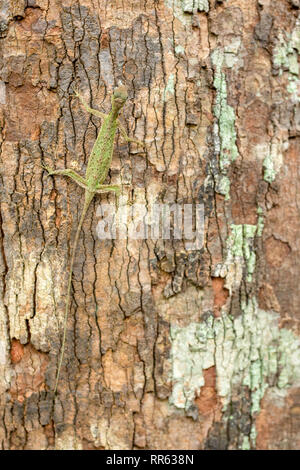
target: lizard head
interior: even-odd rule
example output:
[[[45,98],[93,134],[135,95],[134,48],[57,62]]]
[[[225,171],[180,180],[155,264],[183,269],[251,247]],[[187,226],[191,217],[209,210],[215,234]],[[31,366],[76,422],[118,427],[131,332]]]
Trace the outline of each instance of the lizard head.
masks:
[[[124,105],[128,97],[128,95],[127,90],[125,86],[122,85],[114,89],[112,97],[112,107],[118,110],[120,110]]]

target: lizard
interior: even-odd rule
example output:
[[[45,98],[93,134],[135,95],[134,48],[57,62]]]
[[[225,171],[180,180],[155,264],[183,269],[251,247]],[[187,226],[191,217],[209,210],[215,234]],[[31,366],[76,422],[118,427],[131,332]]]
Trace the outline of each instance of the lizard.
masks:
[[[122,85],[114,89],[111,100],[111,111],[107,115],[90,107],[84,100],[82,96],[74,89],[75,94],[87,112],[103,119],[102,124],[95,142],[88,160],[85,177],[83,177],[72,169],[55,170],[45,165],[41,166],[48,171],[48,176],[53,175],[60,175],[69,177],[85,190],[84,197],[84,202],[79,223],[76,231],[71,253],[71,257],[68,280],[63,327],[63,334],[60,355],[56,377],[54,391],[56,395],[64,355],[68,314],[70,307],[72,278],[74,262],[80,233],[86,214],[90,205],[96,194],[107,192],[114,192],[118,201],[121,190],[120,185],[103,184],[107,176],[111,164],[116,131],[119,129],[123,137],[126,141],[135,143],[144,147],[143,143],[129,137],[118,119],[120,113],[128,98],[127,88]]]

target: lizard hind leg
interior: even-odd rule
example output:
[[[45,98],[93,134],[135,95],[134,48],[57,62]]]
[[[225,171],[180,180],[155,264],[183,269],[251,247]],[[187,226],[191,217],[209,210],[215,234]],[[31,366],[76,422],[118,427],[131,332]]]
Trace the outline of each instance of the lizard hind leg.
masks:
[[[111,191],[116,193],[116,194],[120,195],[121,191],[121,186],[117,185],[107,185],[99,184],[96,189],[96,193],[102,193]]]
[[[118,185],[107,185],[99,184],[96,189],[96,194],[99,194],[109,192],[114,192],[116,196],[116,203],[118,209],[119,203],[119,199],[121,192],[121,187]]]
[[[47,166],[42,165],[44,166],[42,167],[47,170],[50,176],[51,175],[58,175],[65,176],[69,177],[79,185],[85,189],[88,189],[87,184],[85,178],[80,175],[73,170],[72,169],[54,170]]]

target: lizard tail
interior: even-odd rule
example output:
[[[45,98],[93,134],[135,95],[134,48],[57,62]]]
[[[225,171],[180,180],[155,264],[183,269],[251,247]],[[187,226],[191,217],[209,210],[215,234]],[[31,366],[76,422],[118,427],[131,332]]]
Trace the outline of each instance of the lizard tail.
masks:
[[[62,364],[64,356],[65,344],[66,340],[67,320],[69,311],[70,303],[71,290],[73,269],[74,262],[79,236],[83,223],[86,214],[90,204],[94,196],[94,193],[90,193],[86,192],[85,197],[85,201],[78,227],[76,233],[73,245],[69,274],[68,281],[66,303],[65,308],[63,336],[62,340],[60,357],[56,376],[56,380],[54,390],[54,394],[56,394]]]

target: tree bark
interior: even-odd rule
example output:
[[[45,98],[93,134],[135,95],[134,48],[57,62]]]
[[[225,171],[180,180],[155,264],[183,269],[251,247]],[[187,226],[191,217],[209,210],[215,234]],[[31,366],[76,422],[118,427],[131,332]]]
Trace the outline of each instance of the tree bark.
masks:
[[[300,148],[299,79],[300,25],[299,0],[135,0],[106,2],[38,0],[1,1],[0,19],[1,47],[0,70],[1,144],[0,269],[0,446],[7,449],[299,449],[299,364],[299,239],[299,152]],[[57,397],[52,395],[60,350],[70,253],[83,203],[83,189],[63,177],[47,177],[41,163],[57,168],[69,167],[84,175],[88,158],[102,121],[86,113],[72,92],[76,87],[93,108],[109,112],[111,91],[120,81],[128,88],[129,96],[122,119],[129,136],[146,142],[146,159],[134,145],[127,145],[118,135],[107,183],[121,184],[130,204],[204,204],[204,246],[190,251],[183,240],[143,239],[98,239],[99,203],[116,203],[113,195],[98,196],[90,207],[81,234],[74,267],[72,305],[67,324],[67,345]]]

